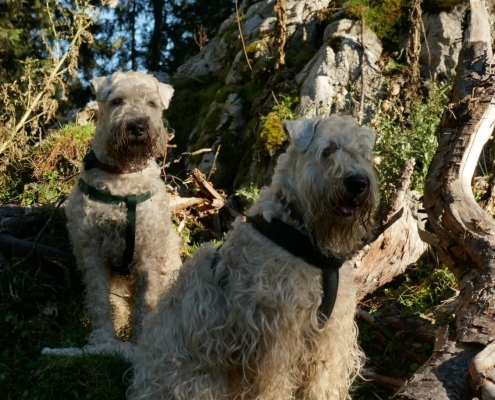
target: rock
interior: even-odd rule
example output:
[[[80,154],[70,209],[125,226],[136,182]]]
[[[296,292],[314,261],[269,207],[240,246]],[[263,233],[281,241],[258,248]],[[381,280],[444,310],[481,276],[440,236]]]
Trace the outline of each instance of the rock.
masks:
[[[330,24],[326,29],[324,35],[325,43],[296,77],[296,82],[301,85],[301,102],[296,111],[300,115],[308,118],[318,115],[328,115],[333,112],[345,111],[346,107],[353,106],[351,94],[347,93],[342,101],[341,89],[351,85],[356,90],[360,91],[361,61],[362,46],[361,41],[361,23],[344,19]],[[382,52],[382,47],[377,36],[370,29],[365,28],[364,38],[365,46],[365,58],[367,62],[365,74],[367,92],[371,95],[376,89],[377,78],[381,76],[381,72],[376,64]],[[369,114],[371,111],[371,105],[367,105]]]
[[[207,132],[209,137],[202,135],[198,138],[198,142],[210,142],[212,151],[204,154],[200,162],[197,167],[204,175],[209,175],[212,169],[215,168],[214,182],[218,182],[223,180],[224,176],[231,175],[233,171],[221,161],[233,157],[234,161],[236,160],[235,156],[243,149],[237,145],[235,151],[226,146],[220,149],[222,156],[215,159],[215,155],[219,145],[221,145],[223,140],[232,144],[240,142],[242,143],[243,139],[240,134],[245,125],[245,120],[244,115],[242,98],[236,93],[231,93],[224,104],[213,102],[210,107],[207,115],[203,121],[207,121],[211,116],[220,111],[219,121],[213,132],[208,134],[208,130],[203,126],[201,132]],[[191,163],[187,165],[188,170],[197,166]]]
[[[54,125],[48,128],[49,131],[58,129],[62,126],[69,123],[75,123],[79,125],[84,125],[92,121],[96,121],[98,114],[98,105],[96,101],[91,101],[83,108],[79,108],[70,110],[69,112]]]
[[[438,14],[423,14],[423,22],[425,33],[421,41],[421,48],[419,61],[421,66],[421,75],[427,79],[434,75],[441,79],[446,79],[454,76],[460,50],[462,46],[462,30],[461,26],[462,16],[468,4],[458,5],[452,12],[441,12]]]
[[[206,45],[202,51],[190,59],[184,64],[177,69],[176,76],[200,77],[206,75],[216,75],[224,71],[224,61],[227,50],[227,46],[223,37],[216,36]]]

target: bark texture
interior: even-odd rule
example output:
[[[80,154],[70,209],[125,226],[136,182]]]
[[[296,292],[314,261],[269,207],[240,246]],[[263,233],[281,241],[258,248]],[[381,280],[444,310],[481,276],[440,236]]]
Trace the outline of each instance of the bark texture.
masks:
[[[400,184],[388,211],[380,223],[378,231],[368,245],[351,260],[355,269],[355,280],[359,299],[374,291],[405,271],[407,266],[417,261],[427,249],[427,245],[421,240],[418,225],[419,219],[417,213],[418,196],[408,191],[415,163],[414,159],[409,159],[404,168]]]
[[[450,330],[446,327],[437,334],[435,350],[431,358],[399,392],[397,399],[468,399],[468,370],[471,361],[471,376],[483,399],[494,399],[492,374],[495,361],[491,359],[495,330],[495,220],[479,207],[474,198],[471,183],[481,151],[492,133],[495,120],[495,76],[486,70],[486,63],[491,57],[491,42],[488,17],[482,1],[470,0],[470,10],[466,16],[463,49],[461,50],[454,92],[454,102],[444,114],[439,135],[439,147],[430,167],[425,187],[424,204],[435,237],[432,243],[437,248],[440,259],[451,269],[458,279],[460,291],[454,325]],[[478,364],[472,362],[474,356],[487,345],[486,350]]]

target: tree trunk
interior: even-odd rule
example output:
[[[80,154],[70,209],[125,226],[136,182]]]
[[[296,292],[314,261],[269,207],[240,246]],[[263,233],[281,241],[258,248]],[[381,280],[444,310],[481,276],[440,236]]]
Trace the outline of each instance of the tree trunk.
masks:
[[[147,61],[147,66],[150,71],[161,71],[161,54],[163,30],[164,17],[163,13],[165,2],[164,4],[164,0],[152,0],[152,6],[154,19],[154,23],[153,30],[150,41],[148,54]]]
[[[480,153],[492,133],[495,120],[495,76],[485,69],[486,61],[491,59],[491,40],[488,16],[482,1],[471,0],[464,35],[463,49],[460,54],[454,93],[454,103],[444,113],[439,134],[439,147],[430,167],[425,186],[424,205],[431,225],[436,236],[431,242],[437,249],[440,258],[452,271],[458,279],[460,292],[455,317],[455,326],[445,327],[438,331],[434,352],[430,359],[398,393],[397,399],[430,399],[470,399],[467,376],[469,371],[473,387],[480,390],[482,399],[495,399],[494,371],[495,357],[494,341],[495,333],[495,221],[479,207],[474,198],[471,183]]]

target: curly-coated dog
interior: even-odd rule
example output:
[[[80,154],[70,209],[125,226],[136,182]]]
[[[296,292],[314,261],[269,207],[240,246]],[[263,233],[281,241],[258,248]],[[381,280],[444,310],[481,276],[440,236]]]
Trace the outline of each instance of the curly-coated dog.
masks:
[[[77,264],[82,273],[86,291],[86,301],[92,327],[86,352],[98,352],[117,343],[114,325],[113,305],[122,302],[122,296],[129,303],[132,310],[131,322],[134,339],[139,335],[143,317],[155,306],[174,270],[180,267],[180,240],[172,226],[166,187],[160,176],[160,169],[154,158],[165,153],[168,134],[162,119],[162,111],[167,108],[173,93],[172,86],[158,82],[154,77],[145,73],[130,71],[92,79],[90,83],[98,102],[98,120],[90,151],[84,161],[84,169],[68,198],[66,209],[67,225]]]
[[[372,218],[378,195],[377,185],[372,163],[372,150],[375,138],[375,132],[360,127],[350,116],[333,116],[326,118],[283,122],[292,145],[279,157],[271,185],[261,191],[259,198],[249,210],[247,220],[238,217],[219,250],[205,244],[181,269],[176,281],[159,302],[155,311],[146,318],[133,362],[133,381],[128,393],[130,399],[178,399],[183,400],[256,399],[271,400],[292,399],[334,400],[349,398],[349,386],[362,365],[363,355],[357,344],[357,330],[354,320],[356,301],[352,267],[345,260],[362,245],[362,240],[372,227]]]

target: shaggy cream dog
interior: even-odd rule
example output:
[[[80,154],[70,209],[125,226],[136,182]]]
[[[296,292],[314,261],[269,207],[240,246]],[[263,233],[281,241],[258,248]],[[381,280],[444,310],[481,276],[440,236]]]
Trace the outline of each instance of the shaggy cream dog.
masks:
[[[361,367],[363,356],[357,344],[357,331],[354,321],[356,302],[352,267],[341,258],[350,256],[362,243],[362,239],[372,226],[371,216],[377,202],[377,188],[371,160],[375,133],[362,128],[350,117],[332,116],[324,119],[285,121],[284,127],[291,141],[288,151],[280,157],[270,186],[262,190],[259,198],[248,212],[248,220],[237,219],[220,250],[206,244],[181,268],[176,281],[159,302],[156,311],[146,318],[134,361],[134,377],[127,396],[132,399],[178,399],[183,400],[256,399],[271,400],[294,399],[333,400],[349,398],[349,387]],[[336,272],[338,290],[334,287],[328,271]]]
[[[181,263],[179,254],[180,240],[172,226],[165,183],[160,179],[160,168],[153,158],[164,154],[168,135],[162,120],[162,111],[167,108],[173,93],[172,87],[159,82],[153,77],[144,73],[130,71],[126,73],[117,72],[110,76],[91,79],[91,87],[98,101],[98,121],[90,152],[86,157],[80,178],[70,194],[66,208],[67,224],[77,264],[82,273],[86,291],[86,301],[92,327],[86,352],[111,351],[117,341],[114,329],[114,316],[112,303],[121,305],[122,298],[130,304],[132,312],[133,337],[138,337],[144,315],[153,309],[173,271],[179,268]],[[70,351],[61,351],[45,349],[44,354],[69,354]]]

